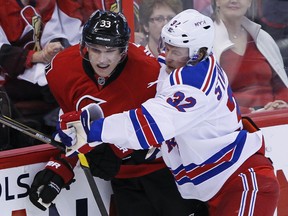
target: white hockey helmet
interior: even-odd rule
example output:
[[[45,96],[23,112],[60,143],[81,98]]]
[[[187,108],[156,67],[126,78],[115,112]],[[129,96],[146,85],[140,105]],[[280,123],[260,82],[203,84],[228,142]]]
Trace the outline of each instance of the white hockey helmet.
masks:
[[[214,26],[213,22],[211,18],[202,14],[196,10],[192,9],[188,9],[183,11],[177,15],[165,25],[162,29],[161,35],[162,41],[176,47],[182,47],[189,48],[189,57],[193,60],[198,58],[197,54],[200,48],[205,47],[207,48],[207,54],[209,55],[212,50],[214,38]]]

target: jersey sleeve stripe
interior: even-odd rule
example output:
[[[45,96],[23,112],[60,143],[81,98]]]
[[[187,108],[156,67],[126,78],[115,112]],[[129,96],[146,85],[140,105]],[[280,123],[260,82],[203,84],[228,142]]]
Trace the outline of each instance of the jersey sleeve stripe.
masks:
[[[150,146],[149,145],[146,140],[141,128],[140,122],[139,122],[137,117],[136,112],[135,110],[130,110],[129,113],[130,118],[133,125],[134,130],[136,134],[138,140],[140,144],[143,149],[149,149]]]
[[[182,81],[181,72],[182,68],[177,68],[179,69],[174,70],[170,76],[170,84],[172,85],[176,85],[183,84]]]
[[[150,148],[150,146],[159,144],[164,141],[164,139],[156,123],[152,117],[146,109],[142,106],[142,108],[140,109],[133,110],[129,111],[130,118],[134,128],[136,135],[141,146],[144,149]]]
[[[209,94],[213,86],[216,79],[216,73],[217,75],[216,69],[215,67],[212,74],[212,78],[211,81],[209,85],[209,88],[204,92],[207,96]]]
[[[213,55],[212,55],[208,57],[209,61],[209,65],[208,72],[202,85],[201,90],[207,95],[210,88],[211,90],[211,86],[213,83],[213,79],[212,79],[213,77],[215,81],[215,71],[216,73],[215,66],[215,60]]]
[[[159,63],[166,64],[165,57],[163,53],[161,53],[159,54],[157,59]]]
[[[144,115],[143,116],[142,109],[136,109],[136,114],[140,123],[141,127],[142,125],[142,130],[147,141],[151,144],[151,143],[156,144],[158,144],[156,139],[154,135],[152,130],[151,129],[148,121]]]
[[[233,165],[239,158],[245,143],[247,136],[247,131],[243,130],[239,134],[234,142],[229,145],[221,150],[216,154],[201,164],[200,165],[194,164],[194,163],[184,167],[182,165],[176,169],[172,171],[178,184],[182,185],[186,183],[191,182],[196,185],[200,184],[224,171]]]
[[[179,84],[183,83],[180,81],[182,81],[181,76],[181,72],[180,74],[181,68],[178,68],[174,74],[176,83]]]

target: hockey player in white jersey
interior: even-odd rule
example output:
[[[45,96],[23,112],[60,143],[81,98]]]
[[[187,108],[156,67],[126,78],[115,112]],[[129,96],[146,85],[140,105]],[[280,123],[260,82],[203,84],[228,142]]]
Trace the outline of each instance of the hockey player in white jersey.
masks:
[[[165,46],[165,55],[158,59],[163,65],[157,85],[157,96],[145,102],[137,109],[114,115],[94,121],[90,124],[90,111],[84,109],[81,114],[81,120],[83,127],[87,134],[87,144],[74,142],[74,148],[72,153],[85,153],[102,142],[115,143],[119,148],[142,149],[151,149],[151,155],[155,147],[160,149],[166,164],[174,175],[175,181],[182,196],[187,199],[197,199],[208,202],[210,215],[217,216],[251,215],[256,216],[273,215],[279,196],[279,185],[274,173],[272,164],[264,154],[264,143],[263,136],[260,130],[250,122],[242,119],[236,101],[230,88],[226,74],[216,61],[212,51],[212,46],[214,38],[214,27],[211,19],[192,9],[188,9],[175,16],[162,30],[161,36]]]

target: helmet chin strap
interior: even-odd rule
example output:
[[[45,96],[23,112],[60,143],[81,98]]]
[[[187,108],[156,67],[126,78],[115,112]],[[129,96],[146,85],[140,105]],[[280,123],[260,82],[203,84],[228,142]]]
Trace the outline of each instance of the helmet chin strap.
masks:
[[[122,63],[125,59],[127,55],[128,49],[128,45],[127,47],[126,45],[125,50],[123,50],[123,51],[120,55],[122,56],[118,64]]]

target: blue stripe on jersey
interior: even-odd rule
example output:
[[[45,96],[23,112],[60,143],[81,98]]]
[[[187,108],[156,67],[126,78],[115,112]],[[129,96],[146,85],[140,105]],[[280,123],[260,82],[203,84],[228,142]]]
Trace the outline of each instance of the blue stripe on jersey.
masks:
[[[164,140],[164,138],[157,124],[153,118],[148,111],[144,106],[141,106],[143,114],[147,119],[154,135],[157,141],[157,144],[161,144]]]
[[[236,162],[237,162],[241,154],[243,148],[246,141],[247,136],[247,132],[246,130],[242,130],[238,135],[235,141],[226,147],[221,150],[210,158],[201,164],[200,165],[192,164],[189,165],[184,167],[183,165],[172,171],[176,178],[177,180],[177,175],[184,172],[186,175],[178,179],[177,184],[182,185],[186,183],[191,182],[196,185],[200,184],[205,181],[217,175],[230,167]],[[232,157],[229,161],[223,161],[222,163],[216,164],[218,160],[219,162],[226,154],[230,153],[233,152]],[[191,177],[193,178],[189,178],[189,172],[193,172],[200,173],[196,176]],[[212,165],[214,164],[216,165],[209,168],[207,167]],[[198,172],[196,171],[199,170]]]
[[[166,65],[165,57],[164,57],[160,55],[159,55],[157,59],[159,63],[165,64]]]
[[[171,86],[175,85],[174,79],[173,78],[173,74],[175,73],[175,69],[174,71],[173,70],[169,76],[170,84]]]
[[[216,79],[217,71],[215,67],[215,63],[213,63],[214,57],[210,57],[194,66],[186,66],[180,69],[177,69],[173,71],[170,75],[170,85],[183,84],[189,85],[198,88],[196,89],[201,89],[205,85],[209,85],[209,87],[202,91],[207,95],[209,94]],[[210,80],[205,77],[209,76],[210,68],[213,67],[212,70],[212,75]],[[207,84],[204,82],[208,82]]]
[[[146,119],[146,122],[141,124],[140,120],[139,122],[139,117],[136,112],[138,110],[131,110],[129,111],[129,115],[135,131],[137,137],[140,144],[143,149],[147,149],[150,148],[151,145],[156,144],[161,144],[164,140],[164,139],[160,130],[155,121],[148,111],[144,108],[146,107],[141,106],[142,112],[142,116],[140,116]],[[149,126],[149,129],[152,134],[153,134],[153,138],[155,138],[157,143],[150,143],[148,142],[152,140],[150,137],[150,140],[147,133],[146,135],[143,129],[145,127],[147,131]]]
[[[130,110],[129,113],[130,118],[132,123],[137,137],[140,144],[143,149],[149,149],[150,147],[146,140],[144,135],[141,129],[141,126],[137,118],[136,114],[136,110]]]

